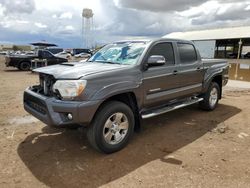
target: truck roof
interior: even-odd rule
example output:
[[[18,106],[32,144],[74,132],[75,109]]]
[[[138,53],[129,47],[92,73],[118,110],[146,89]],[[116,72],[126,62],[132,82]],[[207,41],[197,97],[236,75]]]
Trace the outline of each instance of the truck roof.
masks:
[[[192,43],[192,41],[180,39],[166,38],[150,39],[144,38],[146,39],[142,39],[126,40],[122,40],[114,42],[114,43],[118,43],[133,42],[131,43],[135,42],[133,43],[139,42],[137,43],[142,42],[146,42],[144,43],[153,42],[159,42],[163,41],[174,42],[179,42]]]

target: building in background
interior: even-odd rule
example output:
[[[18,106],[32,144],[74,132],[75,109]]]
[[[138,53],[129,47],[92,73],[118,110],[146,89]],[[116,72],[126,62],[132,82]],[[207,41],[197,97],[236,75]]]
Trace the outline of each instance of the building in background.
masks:
[[[221,28],[217,29],[205,30],[196,31],[180,32],[176,32],[165,35],[164,38],[171,38],[191,40],[193,41],[199,50],[202,57],[205,58],[250,58],[247,54],[250,54],[250,26],[245,26],[243,27]]]

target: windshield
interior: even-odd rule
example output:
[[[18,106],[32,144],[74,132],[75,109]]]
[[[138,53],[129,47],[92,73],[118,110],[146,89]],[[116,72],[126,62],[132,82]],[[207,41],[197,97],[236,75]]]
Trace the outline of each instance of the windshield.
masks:
[[[115,43],[107,45],[100,50],[92,56],[89,60],[89,61],[94,62],[111,63],[118,64],[135,65],[143,52],[146,46],[146,42],[142,41],[144,42],[123,42]]]

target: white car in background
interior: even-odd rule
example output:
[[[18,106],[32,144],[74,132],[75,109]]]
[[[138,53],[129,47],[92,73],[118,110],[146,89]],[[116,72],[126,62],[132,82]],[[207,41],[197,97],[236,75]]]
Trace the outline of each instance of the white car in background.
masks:
[[[88,59],[86,58],[87,59],[83,59],[78,62],[81,63],[87,62]]]
[[[91,57],[91,54],[87,53],[83,53],[85,52],[78,54],[77,54],[73,57],[80,58],[87,58]]]
[[[67,52],[63,51],[64,52],[60,52],[56,54],[55,55],[55,56],[63,58],[70,59],[71,58],[71,54]]]
[[[8,55],[8,52],[5,51],[1,51],[0,53],[0,57],[1,55],[4,56]]]

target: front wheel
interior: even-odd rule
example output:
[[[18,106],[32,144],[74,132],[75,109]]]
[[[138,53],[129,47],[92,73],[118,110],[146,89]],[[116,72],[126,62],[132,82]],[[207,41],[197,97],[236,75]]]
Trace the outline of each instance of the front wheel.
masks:
[[[125,147],[128,143],[133,133],[134,129],[134,115],[130,107],[125,104],[121,102],[116,101],[112,101],[105,104],[98,110],[90,127],[88,128],[87,135],[89,142],[93,147],[99,151],[106,153],[112,153],[120,150]]]
[[[203,98],[204,100],[200,102],[200,107],[205,110],[211,111],[215,109],[218,103],[220,94],[221,91],[219,86],[216,82],[212,82],[209,87],[207,91],[204,95]]]

